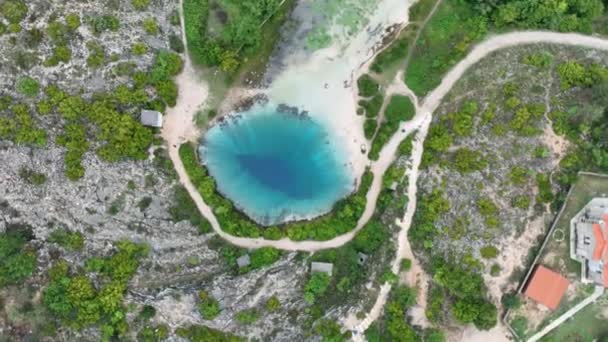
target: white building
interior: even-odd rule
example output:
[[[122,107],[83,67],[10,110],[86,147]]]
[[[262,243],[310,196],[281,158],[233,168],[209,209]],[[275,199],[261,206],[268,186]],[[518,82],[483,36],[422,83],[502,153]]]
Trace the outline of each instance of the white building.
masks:
[[[570,223],[570,252],[571,258],[580,262],[582,266],[581,274],[583,283],[594,283],[603,286],[608,287],[608,198],[595,198],[588,203],[578,214],[573,217]]]
[[[156,111],[148,110],[142,110],[140,116],[140,121],[143,125],[152,127],[161,128],[163,125],[163,116],[160,112]]]

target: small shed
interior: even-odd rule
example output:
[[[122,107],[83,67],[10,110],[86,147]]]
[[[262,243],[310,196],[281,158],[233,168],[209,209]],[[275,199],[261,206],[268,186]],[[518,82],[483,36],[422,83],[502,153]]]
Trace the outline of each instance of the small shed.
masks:
[[[389,190],[394,191],[396,191],[398,187],[399,183],[396,181],[395,181],[390,185]]]
[[[332,274],[333,269],[333,265],[332,263],[318,262],[312,262],[311,265],[311,272],[322,272],[327,274],[331,276]]]
[[[246,255],[243,255],[236,260],[239,268],[243,268],[248,266],[252,263],[251,262],[249,254],[244,254]]]
[[[140,121],[143,125],[152,127],[161,128],[163,125],[163,116],[160,112],[151,110],[145,110],[145,109],[141,111],[140,120]]]

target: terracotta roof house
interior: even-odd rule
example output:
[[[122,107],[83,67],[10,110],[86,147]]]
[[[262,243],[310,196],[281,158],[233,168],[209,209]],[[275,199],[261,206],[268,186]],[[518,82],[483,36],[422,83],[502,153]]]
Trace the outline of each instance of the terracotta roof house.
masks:
[[[570,253],[571,258],[581,263],[581,273],[583,283],[594,283],[601,286],[608,287],[608,198],[595,198],[588,203],[578,214],[573,217],[570,223]]]
[[[566,278],[559,274],[552,271],[541,265],[538,264],[523,292],[525,296],[543,305],[552,310],[556,310],[570,283]]]

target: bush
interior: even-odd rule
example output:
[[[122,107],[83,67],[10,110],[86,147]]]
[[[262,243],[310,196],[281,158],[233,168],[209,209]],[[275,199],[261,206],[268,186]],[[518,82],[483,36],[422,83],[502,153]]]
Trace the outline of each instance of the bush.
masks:
[[[486,259],[492,259],[497,257],[499,253],[498,249],[496,247],[492,246],[485,246],[480,249],[481,256]]]
[[[140,11],[146,9],[150,3],[150,0],[131,0],[131,3],[135,9]]]
[[[522,209],[526,210],[529,208],[530,204],[530,200],[528,196],[524,195],[518,195],[513,198],[511,203],[513,207]]]
[[[86,42],[86,46],[89,51],[89,55],[86,60],[88,66],[92,68],[97,68],[105,64],[105,51],[103,47],[98,42],[92,41]]]
[[[146,321],[152,319],[156,314],[156,309],[152,306],[148,305],[144,305],[142,308],[142,309],[139,314],[139,318]]]
[[[250,256],[251,260],[251,268],[256,269],[264,267],[272,264],[280,258],[281,254],[279,250],[271,247],[263,247],[253,251]]]
[[[174,33],[171,33],[169,37],[169,43],[170,49],[178,53],[183,53],[185,49],[182,38]]]
[[[157,35],[159,32],[159,27],[157,21],[153,18],[148,18],[143,20],[142,25],[143,28],[146,33],[152,35]]]
[[[204,320],[211,320],[218,316],[221,310],[218,301],[205,291],[199,291],[199,302],[198,306],[199,312]]]
[[[99,273],[94,277],[100,281],[97,289],[93,284],[92,277],[76,270],[71,271],[66,261],[59,261],[49,269],[50,282],[43,292],[43,301],[48,311],[58,320],[72,328],[80,329],[94,325],[100,325],[101,335],[101,340],[109,340],[113,337],[123,336],[128,330],[124,301],[124,295],[127,289],[127,284],[138,268],[140,259],[147,255],[148,249],[147,245],[140,245],[127,241],[118,241],[116,245],[116,249],[110,256],[103,258],[95,257],[87,260],[85,264],[85,271]]]
[[[84,239],[83,234],[77,231],[73,232],[66,229],[57,229],[51,233],[48,239],[49,242],[56,243],[63,247],[67,250],[72,251],[79,251],[83,249],[84,245]]]
[[[35,253],[25,247],[31,237],[29,228],[18,226],[11,227],[10,224],[5,233],[0,233],[0,288],[12,284],[16,284],[21,282],[32,275],[36,268],[36,263],[37,259]]]
[[[38,81],[28,76],[18,78],[16,87],[18,92],[28,97],[36,97],[39,92],[39,85]]]
[[[24,1],[20,0],[5,0],[0,6],[0,10],[2,14],[7,20],[10,24],[17,24],[23,20],[27,16],[28,8]]]
[[[377,94],[380,88],[378,83],[370,76],[364,73],[357,81],[359,96],[364,97],[371,97]]]
[[[67,63],[71,60],[72,52],[69,47],[62,45],[54,47],[52,55],[49,58],[45,60],[44,65],[48,67],[55,66],[61,63]]]
[[[91,18],[89,22],[92,31],[95,35],[99,35],[105,31],[110,31],[115,32],[119,30],[120,24],[119,19],[111,15],[104,15],[102,16],[96,16]]]
[[[522,306],[521,305],[521,300],[517,293],[507,293],[502,296],[501,301],[502,304],[505,309],[517,309]]]
[[[19,176],[25,181],[30,184],[35,185],[41,185],[45,183],[47,179],[46,175],[45,174],[36,172],[28,168],[24,167],[22,167],[19,172]]]
[[[80,27],[81,23],[79,15],[75,13],[70,13],[65,17],[66,26],[70,31],[74,31],[78,29]]]
[[[244,310],[239,312],[235,315],[235,319],[241,324],[245,325],[249,325],[257,321],[260,317],[258,312],[254,309],[250,309],[248,310]]]
[[[141,42],[137,42],[132,45],[131,50],[134,55],[139,56],[143,55],[148,51],[148,47],[145,43]]]
[[[281,304],[279,300],[276,296],[273,296],[269,298],[266,303],[266,309],[270,312],[275,312],[279,310],[281,306]]]
[[[318,297],[322,296],[326,291],[331,281],[330,275],[320,272],[316,272],[312,274],[309,280],[306,284],[304,290],[304,300],[310,304],[314,304]]]
[[[456,170],[462,174],[470,173],[476,171],[480,171],[486,168],[488,164],[481,152],[475,150],[471,150],[468,148],[464,147],[457,150],[454,154],[454,166]]]
[[[177,336],[187,339],[193,342],[209,342],[213,341],[222,342],[243,342],[247,341],[243,338],[223,332],[219,330],[214,329],[204,326],[193,325],[186,328],[179,328],[175,331]]]
[[[375,119],[366,119],[364,123],[364,134],[367,139],[372,139],[377,127],[377,120]]]
[[[412,265],[412,260],[406,258],[402,260],[401,263],[400,267],[401,271],[408,271],[411,269]]]

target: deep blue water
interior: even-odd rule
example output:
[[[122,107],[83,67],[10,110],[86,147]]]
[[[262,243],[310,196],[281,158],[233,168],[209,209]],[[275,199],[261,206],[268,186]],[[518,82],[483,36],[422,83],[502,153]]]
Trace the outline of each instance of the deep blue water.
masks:
[[[219,191],[232,201],[249,216],[258,222],[267,225],[281,223],[289,219],[307,218],[328,212],[336,201],[350,192],[353,188],[343,154],[335,148],[339,145],[332,141],[324,127],[309,118],[286,113],[277,112],[274,107],[266,106],[256,106],[236,119],[227,119],[225,123],[215,125],[206,133],[201,146],[201,155],[211,174],[216,180]]]

